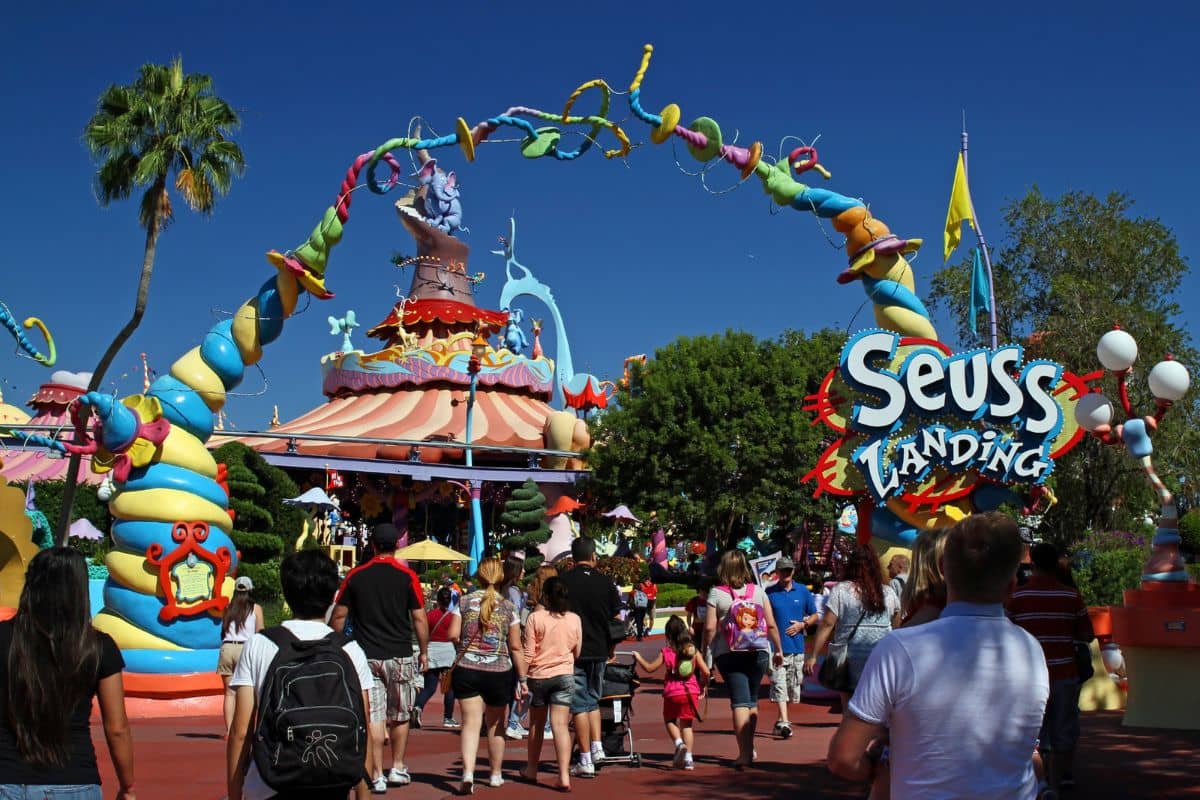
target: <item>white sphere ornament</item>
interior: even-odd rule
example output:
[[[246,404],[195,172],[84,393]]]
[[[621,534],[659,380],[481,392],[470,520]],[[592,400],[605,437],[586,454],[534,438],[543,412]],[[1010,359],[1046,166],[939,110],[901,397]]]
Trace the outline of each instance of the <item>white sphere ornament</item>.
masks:
[[[1178,361],[1166,360],[1155,365],[1150,372],[1148,378],[1149,387],[1156,398],[1172,402],[1180,400],[1186,393],[1190,385],[1190,377],[1186,367]]]
[[[1109,371],[1123,371],[1129,369],[1137,359],[1138,347],[1135,339],[1126,331],[1119,329],[1114,329],[1104,334],[1100,339],[1097,346],[1097,356],[1102,365]]]
[[[1080,398],[1075,407],[1075,418],[1078,424],[1087,431],[1093,431],[1101,425],[1107,425],[1112,422],[1114,410],[1111,402],[1103,393],[1089,393]]]

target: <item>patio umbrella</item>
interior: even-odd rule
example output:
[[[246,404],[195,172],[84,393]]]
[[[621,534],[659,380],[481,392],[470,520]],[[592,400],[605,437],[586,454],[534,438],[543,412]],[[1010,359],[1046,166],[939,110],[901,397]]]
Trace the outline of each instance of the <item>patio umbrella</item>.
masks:
[[[439,561],[468,562],[471,558],[431,539],[427,539],[402,548],[396,551],[395,558],[410,561]]]
[[[72,523],[69,530],[69,537],[80,538],[80,539],[98,541],[104,539],[104,534],[99,530],[87,518],[81,518]]]
[[[628,522],[635,523],[640,521],[628,508],[626,505],[622,504],[609,511],[602,514],[602,516],[619,522]]]

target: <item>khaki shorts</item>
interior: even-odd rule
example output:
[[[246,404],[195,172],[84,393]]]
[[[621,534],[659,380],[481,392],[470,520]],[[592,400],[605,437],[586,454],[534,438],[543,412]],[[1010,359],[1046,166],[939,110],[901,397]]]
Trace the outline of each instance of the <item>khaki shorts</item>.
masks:
[[[370,722],[408,723],[417,695],[417,660],[414,656],[381,660],[367,660],[374,679],[369,690],[370,712]]]
[[[217,670],[219,676],[232,676],[241,657],[245,644],[241,642],[227,642],[220,645]]]
[[[784,654],[784,665],[770,670],[770,700],[777,703],[783,701],[799,704],[802,700],[803,669],[804,655],[800,654]]]

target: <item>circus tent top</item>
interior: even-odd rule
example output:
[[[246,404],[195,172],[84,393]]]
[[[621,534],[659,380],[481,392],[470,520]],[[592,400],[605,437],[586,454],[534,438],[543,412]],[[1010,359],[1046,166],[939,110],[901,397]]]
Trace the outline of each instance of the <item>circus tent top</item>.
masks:
[[[67,406],[84,392],[92,374],[59,370],[52,373],[48,382],[42,384],[27,403],[34,411],[34,416],[15,421],[20,424],[53,426],[61,429],[63,438],[68,437],[72,429]],[[0,439],[0,473],[11,482],[62,480],[66,475],[68,463],[66,459],[43,448]],[[79,474],[80,482],[99,484],[104,477],[90,470],[90,457],[84,456],[84,467]],[[4,420],[0,420],[0,428],[7,424]]]

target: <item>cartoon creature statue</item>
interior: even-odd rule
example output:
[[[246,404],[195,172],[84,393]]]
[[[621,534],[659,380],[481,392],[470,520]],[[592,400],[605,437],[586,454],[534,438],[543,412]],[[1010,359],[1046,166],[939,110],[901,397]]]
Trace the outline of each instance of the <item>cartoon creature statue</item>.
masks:
[[[333,335],[343,334],[343,340],[341,348],[341,352],[350,352],[354,350],[351,340],[351,333],[354,328],[359,327],[360,323],[357,322],[355,313],[352,309],[347,311],[343,318],[339,318],[332,316],[328,316],[328,321],[331,327],[330,333]]]
[[[415,175],[420,185],[426,189],[423,200],[424,206],[424,219],[429,225],[447,233],[452,233],[457,230],[466,230],[462,225],[462,211],[456,175],[453,171],[447,173],[438,167],[436,158],[428,158]]]
[[[522,309],[513,309],[510,313],[509,319],[503,334],[504,345],[513,353],[519,355],[529,346],[528,339],[520,326],[524,316]]]

